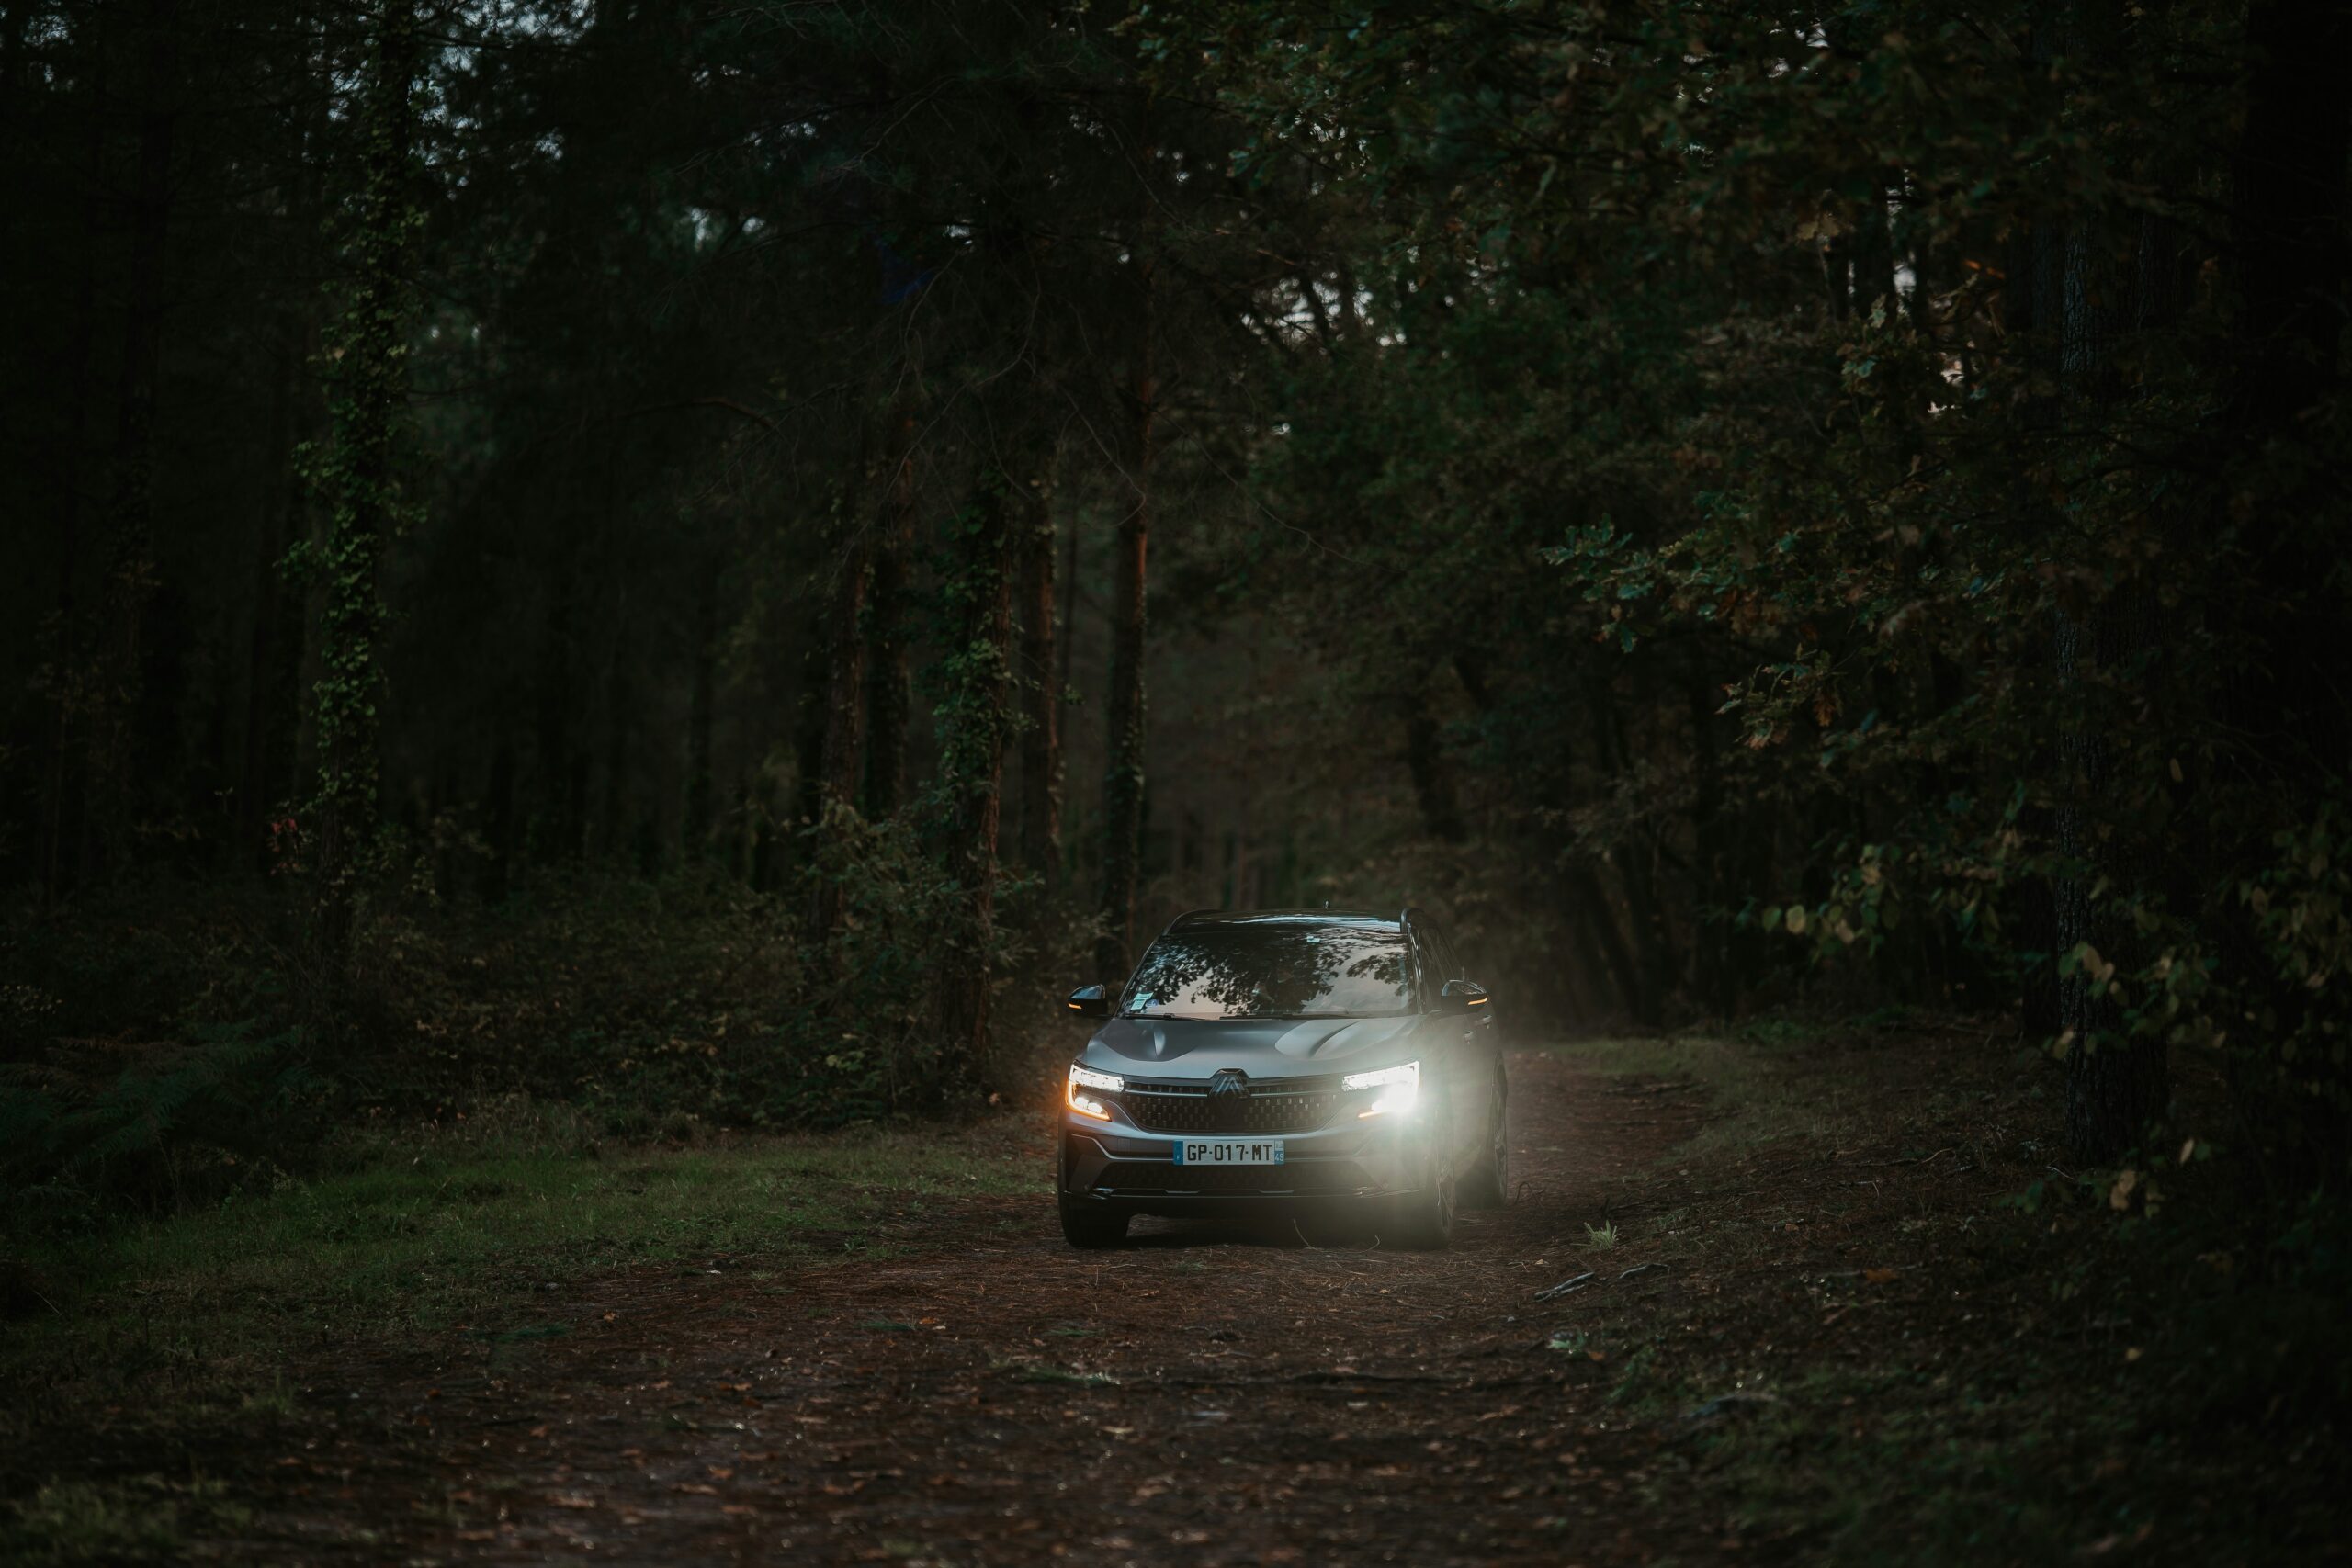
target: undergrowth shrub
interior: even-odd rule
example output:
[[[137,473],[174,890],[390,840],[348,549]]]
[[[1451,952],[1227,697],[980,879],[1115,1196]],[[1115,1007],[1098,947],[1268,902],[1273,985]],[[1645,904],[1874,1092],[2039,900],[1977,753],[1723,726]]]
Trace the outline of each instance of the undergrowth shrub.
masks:
[[[555,1108],[618,1137],[689,1137],[704,1126],[815,1130],[952,1109],[937,1029],[939,955],[972,937],[967,903],[908,826],[844,815],[808,836],[809,859],[786,887],[764,894],[710,866],[648,879],[591,867],[543,873],[497,908],[416,892],[371,899],[356,936],[337,1012],[323,1018],[306,964],[295,889],[262,885],[148,884],[84,898],[58,912],[15,906],[0,931],[0,1180],[17,1193],[46,1193],[62,1211],[105,1199],[151,1205],[194,1201],[315,1156],[318,1134],[333,1128],[451,1122],[498,1103]],[[1002,887],[991,965],[999,976],[1052,971],[1051,983],[1000,980],[1000,1079],[1021,1077],[1092,928],[1017,880]],[[808,928],[820,886],[837,889],[842,919],[828,942]]]
[[[33,1059],[0,1063],[0,1174],[16,1198],[19,1218],[70,1224],[94,1191],[181,1202],[210,1198],[288,1148],[306,1143],[322,1100],[322,1083],[309,1067],[296,1031],[265,1032],[251,1022],[197,1026],[186,1040],[62,1039]]]

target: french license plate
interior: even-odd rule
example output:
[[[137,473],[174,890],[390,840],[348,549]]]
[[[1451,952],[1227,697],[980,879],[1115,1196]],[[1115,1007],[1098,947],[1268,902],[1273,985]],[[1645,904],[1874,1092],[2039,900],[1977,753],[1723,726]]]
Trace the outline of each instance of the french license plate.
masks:
[[[1284,1147],[1283,1140],[1179,1140],[1174,1145],[1174,1164],[1191,1166],[1279,1166],[1284,1164]]]

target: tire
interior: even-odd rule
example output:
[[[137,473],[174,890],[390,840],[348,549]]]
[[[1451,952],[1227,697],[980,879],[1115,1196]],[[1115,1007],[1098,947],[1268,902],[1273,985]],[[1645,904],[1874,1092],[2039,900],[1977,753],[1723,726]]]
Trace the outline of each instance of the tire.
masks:
[[[1451,1243],[1456,1203],[1456,1179],[1452,1156],[1440,1139],[1431,1152],[1429,1167],[1430,1180],[1422,1190],[1400,1195],[1393,1201],[1386,1239],[1403,1249],[1430,1251],[1445,1249]]]
[[[1492,1091],[1487,1129],[1481,1153],[1462,1179],[1460,1201],[1466,1207],[1481,1209],[1501,1209],[1510,1201],[1507,1116],[1507,1087],[1502,1068],[1498,1065]]]
[[[1125,1212],[1073,1204],[1065,1199],[1058,1204],[1061,1226],[1066,1241],[1074,1247],[1091,1250],[1114,1247],[1125,1242],[1130,1217]]]

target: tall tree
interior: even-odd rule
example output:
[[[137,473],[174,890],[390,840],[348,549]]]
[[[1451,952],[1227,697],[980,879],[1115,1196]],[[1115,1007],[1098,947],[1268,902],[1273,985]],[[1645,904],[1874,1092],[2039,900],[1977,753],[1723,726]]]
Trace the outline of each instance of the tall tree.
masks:
[[[138,804],[136,739],[144,696],[143,666],[148,614],[157,587],[154,537],[157,385],[162,361],[164,254],[171,209],[174,148],[177,130],[181,22],[177,0],[147,0],[133,31],[141,62],[137,76],[139,107],[115,451],[114,493],[109,511],[104,643],[99,655],[88,761],[90,798],[85,817],[85,871],[124,861]]]
[[[828,831],[838,815],[856,809],[866,732],[868,686],[866,668],[869,570],[865,494],[847,490],[837,510],[838,548],[833,561],[825,617],[828,671],[816,830]],[[813,931],[828,937],[841,921],[842,889],[837,879],[820,878],[812,919]]]
[[[1015,532],[1019,559],[1018,602],[1021,632],[1018,674],[1025,711],[1021,740],[1022,803],[1019,842],[1023,864],[1042,877],[1049,893],[1058,890],[1061,874],[1063,766],[1060,716],[1063,690],[1055,649],[1063,634],[1057,624],[1055,510],[1050,468],[1031,492],[1022,495]]]
[[[916,512],[913,474],[915,421],[903,412],[893,419],[871,541],[870,585],[865,616],[868,737],[864,769],[863,811],[869,819],[884,820],[897,815],[904,797],[908,723],[911,708],[908,659],[909,626],[912,618],[910,574]]]
[[[941,734],[940,784],[944,793],[947,863],[967,905],[962,938],[941,966],[939,998],[941,1036],[951,1077],[975,1089],[989,1080],[995,904],[1005,740],[1009,728],[1014,576],[1012,520],[1022,479],[1001,465],[985,465],[956,522],[952,565],[941,590],[953,637],[937,671],[943,696],[934,712]]]
[[[315,570],[325,594],[319,637],[322,671],[311,692],[320,773],[312,809],[324,950],[336,961],[347,949],[363,855],[376,829],[378,805],[383,639],[389,620],[379,579],[384,551],[403,513],[396,461],[406,399],[414,244],[421,220],[413,186],[420,28],[413,0],[383,0],[370,25],[358,112],[358,176],[345,241],[350,276],[333,345],[331,380],[334,445],[322,468],[330,516]]]
[[[1121,456],[1125,491],[1114,545],[1109,682],[1105,708],[1108,749],[1102,790],[1102,864],[1096,967],[1107,982],[1125,977],[1132,964],[1135,908],[1140,874],[1146,779],[1146,623],[1154,421],[1152,258],[1139,250],[1134,264],[1134,300]]]

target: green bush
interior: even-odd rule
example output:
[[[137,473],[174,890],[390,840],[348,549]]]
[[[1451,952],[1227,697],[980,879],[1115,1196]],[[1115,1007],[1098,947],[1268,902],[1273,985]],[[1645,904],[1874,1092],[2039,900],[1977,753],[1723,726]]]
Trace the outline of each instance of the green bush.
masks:
[[[953,1109],[935,1019],[940,953],[975,939],[966,901],[910,827],[839,812],[806,834],[804,865],[784,889],[763,894],[709,866],[648,879],[592,867],[542,874],[496,908],[414,890],[369,899],[333,1011],[306,969],[299,888],[145,884],[44,912],[21,905],[0,934],[0,1179],[67,1213],[107,1198],[148,1204],[191,1201],[308,1156],[318,1130],[366,1119],[450,1122],[507,1097],[571,1109],[610,1135],[691,1140],[705,1125],[820,1129]],[[1003,885],[991,964],[1001,976],[1049,952],[1075,958],[1090,930],[1018,880]],[[1001,1065],[1022,1060],[1052,987],[998,1008]],[[837,894],[838,928],[823,942],[808,928],[820,889]]]
[[[241,1168],[267,1162],[282,1150],[306,1142],[322,1086],[307,1066],[296,1032],[265,1032],[251,1022],[198,1028],[187,1041],[123,1042],[99,1039],[59,1042],[36,1059],[0,1064],[0,1176],[20,1199],[19,1220],[41,1216],[23,1213],[21,1204],[71,1213],[83,1193],[114,1193],[182,1201],[212,1195],[239,1178]]]

